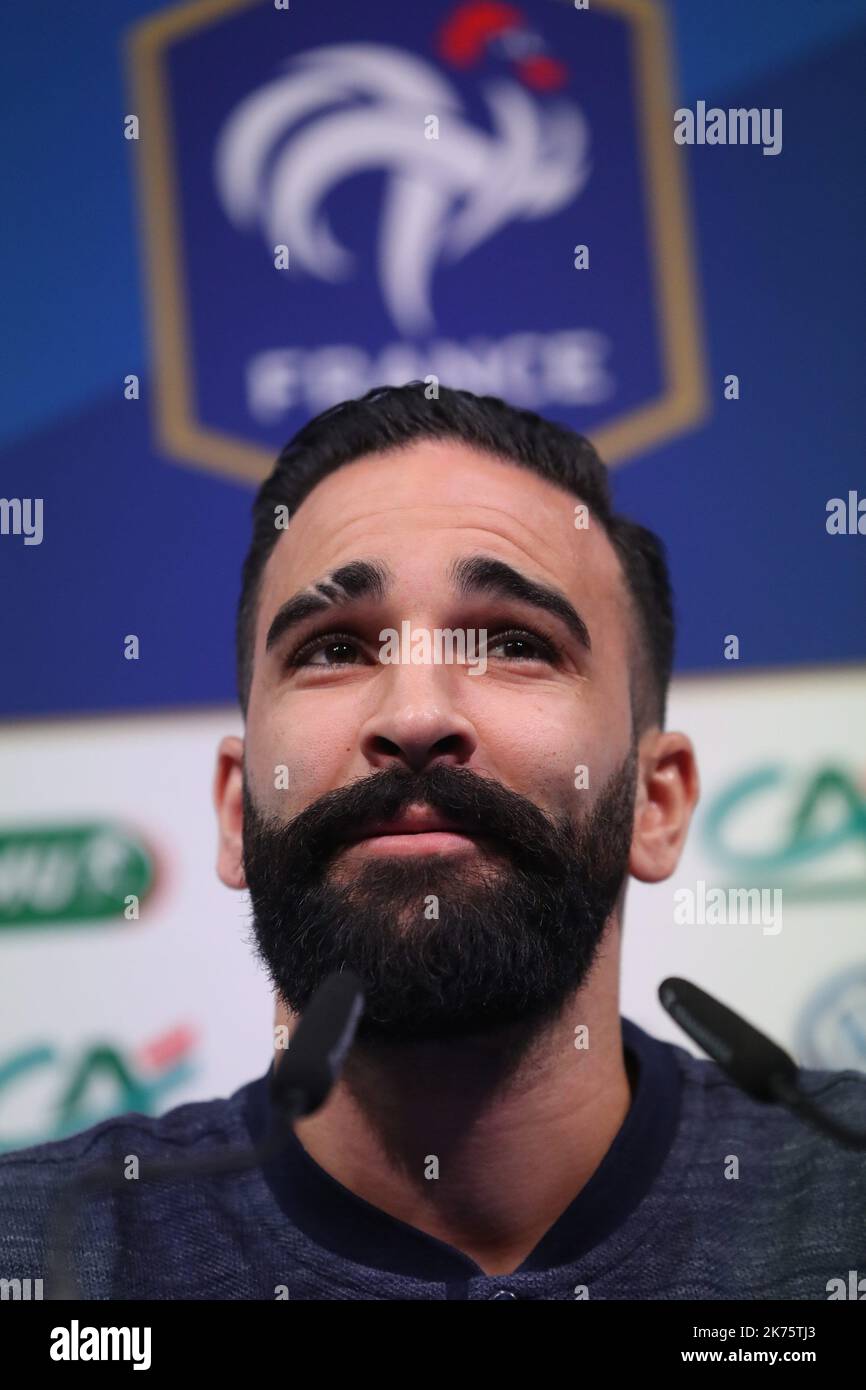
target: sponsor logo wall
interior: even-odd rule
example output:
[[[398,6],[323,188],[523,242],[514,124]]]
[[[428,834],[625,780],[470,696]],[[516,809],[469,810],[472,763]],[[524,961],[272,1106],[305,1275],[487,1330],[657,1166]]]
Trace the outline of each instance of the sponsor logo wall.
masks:
[[[684,1037],[654,999],[655,985],[667,975],[685,976],[725,1001],[791,1050],[804,1066],[866,1069],[866,940],[863,935],[866,898],[866,667],[679,680],[672,695],[669,726],[686,730],[696,743],[702,791],[691,833],[675,876],[665,884],[648,886],[632,882],[627,895],[622,1008],[657,1034],[685,1046]]]
[[[3,1008],[0,1014],[0,1147],[9,1148],[83,1128],[112,1113],[130,1109],[156,1113],[189,1098],[220,1095],[267,1069],[272,1038],[270,989],[250,950],[244,900],[223,888],[215,874],[216,834],[210,787],[218,736],[241,728],[236,711],[222,713],[97,719],[6,726],[0,733],[0,779],[17,814],[0,825],[0,952],[3,974]]]

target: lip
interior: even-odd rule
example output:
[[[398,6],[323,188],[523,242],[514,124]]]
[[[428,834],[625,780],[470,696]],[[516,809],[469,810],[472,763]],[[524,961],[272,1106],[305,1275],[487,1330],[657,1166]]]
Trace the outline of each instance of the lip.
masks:
[[[473,840],[478,838],[457,822],[441,815],[432,810],[421,807],[409,807],[398,817],[390,820],[375,822],[347,838],[345,843],[352,844],[382,837],[427,835],[433,833],[446,833]]]

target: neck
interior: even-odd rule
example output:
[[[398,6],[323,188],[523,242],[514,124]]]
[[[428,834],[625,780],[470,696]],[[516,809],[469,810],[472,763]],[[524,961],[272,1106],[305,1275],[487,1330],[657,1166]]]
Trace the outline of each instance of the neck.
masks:
[[[578,991],[554,1022],[533,1033],[519,1027],[455,1042],[427,1042],[399,1048],[357,1044],[324,1109],[296,1125],[297,1136],[310,1156],[343,1186],[383,1211],[463,1251],[488,1274],[506,1274],[517,1268],[596,1171],[626,1117],[632,1096],[623,1053],[618,995],[618,951],[611,950],[596,963],[591,988]],[[575,1029],[582,1024],[588,1029],[587,1046],[575,1047]],[[279,1011],[277,1021],[293,1027],[293,1016]]]

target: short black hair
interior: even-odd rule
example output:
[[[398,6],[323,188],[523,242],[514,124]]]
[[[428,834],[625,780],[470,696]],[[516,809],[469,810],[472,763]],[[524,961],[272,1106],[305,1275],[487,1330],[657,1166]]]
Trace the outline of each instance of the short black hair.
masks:
[[[263,570],[282,531],[276,526],[277,507],[287,508],[290,517],[317,484],[336,469],[367,454],[385,453],[424,439],[454,439],[535,472],[580,499],[604,529],[617,554],[635,610],[637,651],[632,673],[632,709],[637,730],[656,724],[664,728],[668,685],[673,663],[675,629],[672,596],[664,545],[652,531],[613,512],[606,468],[588,439],[567,427],[495,397],[439,386],[435,392],[422,381],[413,381],[405,385],[376,387],[360,398],[347,400],[319,414],[298,431],[280,452],[273,470],[257,492],[253,505],[253,536],[244,564],[236,632],[237,678],[240,703],[246,715],[252,676],[256,611]]]

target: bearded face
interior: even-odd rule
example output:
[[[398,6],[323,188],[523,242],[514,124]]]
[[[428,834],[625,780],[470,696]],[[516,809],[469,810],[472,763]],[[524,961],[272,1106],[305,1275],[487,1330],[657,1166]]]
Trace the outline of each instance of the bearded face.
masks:
[[[518,1023],[537,1023],[554,1016],[587,978],[627,872],[635,796],[637,758],[634,746],[579,820],[551,818],[529,799],[467,768],[438,764],[416,774],[400,766],[375,772],[320,797],[288,821],[261,814],[243,780],[243,852],[258,951],[283,1002],[300,1012],[329,973],[349,966],[364,982],[367,1007],[357,1036],[387,1042],[456,1038]],[[392,836],[376,839],[375,829],[389,823],[406,824],[426,812],[453,829],[450,835],[427,837],[440,847],[423,853],[398,853]]]

